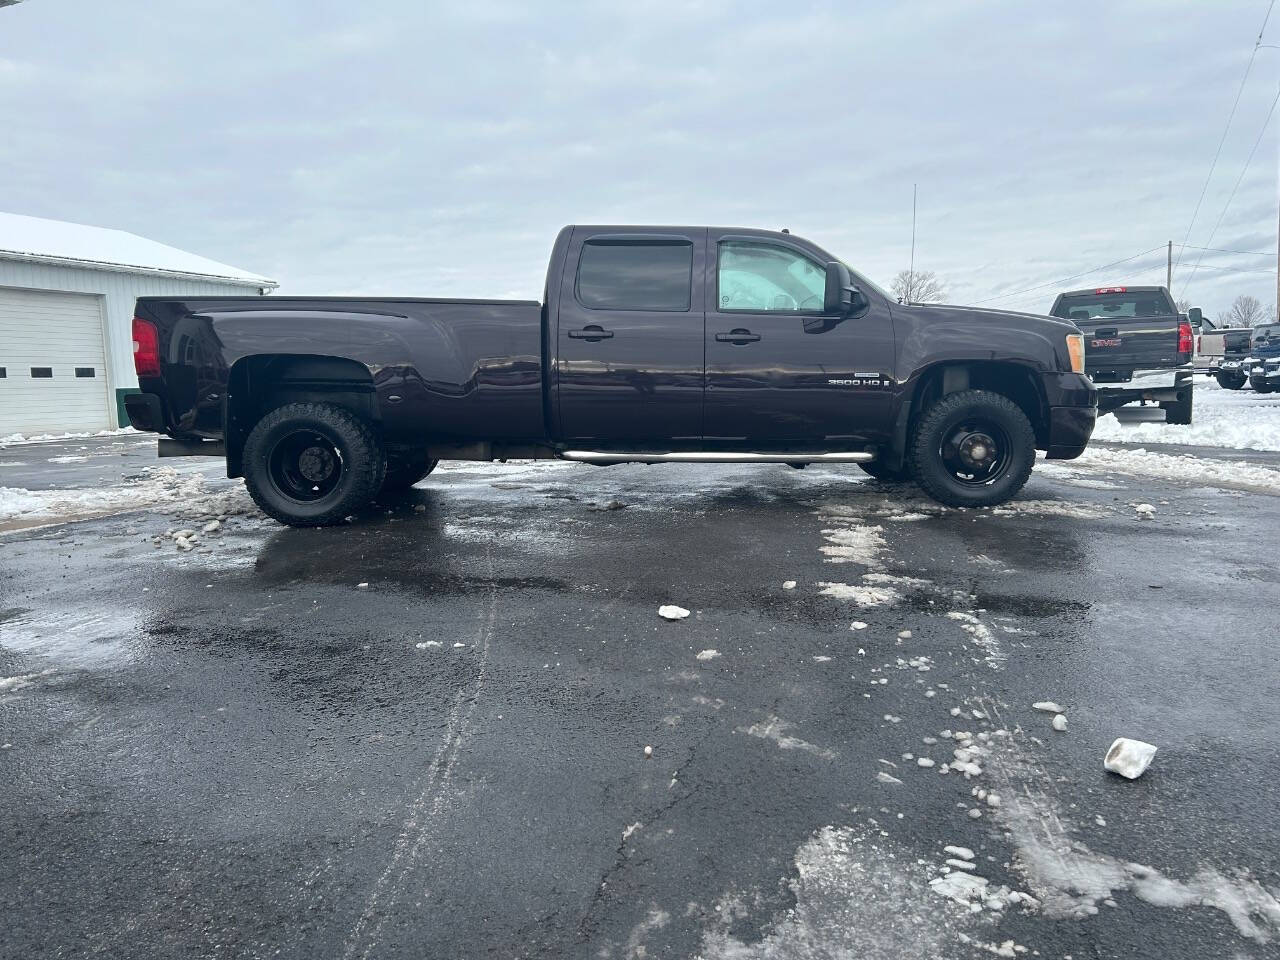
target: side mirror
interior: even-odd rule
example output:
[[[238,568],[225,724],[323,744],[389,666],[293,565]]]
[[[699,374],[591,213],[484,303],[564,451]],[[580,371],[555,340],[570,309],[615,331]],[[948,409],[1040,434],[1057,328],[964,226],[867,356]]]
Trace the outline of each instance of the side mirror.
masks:
[[[826,264],[824,312],[845,315],[853,308],[855,301],[855,294],[862,295],[854,289],[849,271],[842,263],[833,261]]]
[[[1201,308],[1197,307],[1190,307],[1187,312],[1188,321],[1197,328],[1201,326],[1203,317]]]

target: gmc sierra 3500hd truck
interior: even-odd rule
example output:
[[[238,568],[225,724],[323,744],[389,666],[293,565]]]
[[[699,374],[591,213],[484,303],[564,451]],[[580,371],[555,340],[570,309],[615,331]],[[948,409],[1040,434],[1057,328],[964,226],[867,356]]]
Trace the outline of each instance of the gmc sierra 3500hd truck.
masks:
[[[671,226],[569,226],[554,241],[543,302],[397,298],[196,297],[138,299],[134,323],[135,364],[142,392],[125,398],[132,425],[169,436],[159,441],[160,455],[225,455],[228,477],[242,477],[260,509],[283,523],[307,527],[338,523],[380,494],[407,488],[426,476],[440,459],[556,458],[602,465],[635,462],[855,463],[879,480],[912,479],[945,505],[982,506],[1004,503],[1026,483],[1038,448],[1052,458],[1077,458],[1088,443],[1097,415],[1097,393],[1084,371],[1083,337],[1070,321],[954,306],[900,304],[819,246],[786,232]]]

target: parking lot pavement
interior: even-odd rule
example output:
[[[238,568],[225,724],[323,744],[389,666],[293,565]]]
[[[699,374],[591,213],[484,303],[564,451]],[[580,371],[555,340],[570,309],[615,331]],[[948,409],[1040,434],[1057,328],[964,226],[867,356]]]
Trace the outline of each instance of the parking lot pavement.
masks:
[[[334,530],[286,530],[254,515],[236,484],[209,478],[147,509],[0,537],[0,835],[6,954],[18,957],[991,957],[1266,957],[1280,941],[1279,669],[1274,651],[1280,497],[1086,468],[1044,470],[1009,509],[945,511],[906,488],[831,469],[458,464],[440,470],[404,499]],[[1152,770],[1133,782],[1103,772],[1103,752],[1121,734],[1159,745]],[[185,553],[164,533],[227,517]],[[1067,730],[1055,732],[1040,700],[1062,706]],[[656,615],[669,602],[692,612],[676,623]]]

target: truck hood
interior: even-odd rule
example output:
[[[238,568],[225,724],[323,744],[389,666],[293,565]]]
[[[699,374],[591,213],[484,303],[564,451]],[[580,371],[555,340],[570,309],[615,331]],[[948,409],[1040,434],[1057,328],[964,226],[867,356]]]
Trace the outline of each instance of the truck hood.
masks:
[[[1061,336],[1080,331],[1072,321],[1042,315],[950,304],[899,304],[892,307],[894,314],[905,313],[924,323],[952,323],[959,322],[977,324],[990,323],[993,328],[1018,327],[1048,335]]]

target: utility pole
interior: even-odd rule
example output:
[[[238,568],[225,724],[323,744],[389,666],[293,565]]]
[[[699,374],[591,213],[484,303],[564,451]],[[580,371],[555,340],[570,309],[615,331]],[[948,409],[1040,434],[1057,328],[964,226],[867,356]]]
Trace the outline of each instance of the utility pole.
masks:
[[[1171,291],[1172,289],[1172,241],[1168,240],[1167,255],[1166,287]]]

